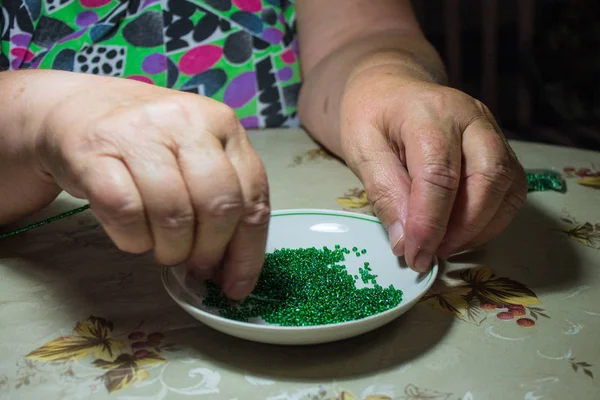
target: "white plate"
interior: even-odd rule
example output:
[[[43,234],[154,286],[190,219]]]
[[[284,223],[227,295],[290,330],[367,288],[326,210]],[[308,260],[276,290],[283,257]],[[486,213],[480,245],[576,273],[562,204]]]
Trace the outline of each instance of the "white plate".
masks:
[[[267,253],[279,248],[328,247],[332,249],[338,244],[349,249],[356,247],[367,250],[366,254],[359,257],[348,257],[344,264],[352,275],[358,274],[358,270],[365,262],[369,262],[377,279],[378,284],[384,287],[391,285],[403,291],[403,299],[399,305],[384,312],[361,319],[337,324],[297,327],[287,327],[269,324],[261,320],[246,322],[237,321],[220,317],[216,311],[208,308],[202,304],[202,290],[185,280],[183,269],[165,267],[162,272],[163,283],[168,293],[184,310],[203,323],[222,332],[239,338],[265,343],[291,345],[301,345],[323,343],[344,339],[362,334],[377,328],[395,319],[413,307],[432,285],[438,272],[437,263],[428,274],[419,274],[406,267],[403,260],[393,255],[386,232],[378,219],[366,215],[339,211],[312,209],[297,209],[272,212],[267,247]],[[363,286],[359,279],[357,287]]]

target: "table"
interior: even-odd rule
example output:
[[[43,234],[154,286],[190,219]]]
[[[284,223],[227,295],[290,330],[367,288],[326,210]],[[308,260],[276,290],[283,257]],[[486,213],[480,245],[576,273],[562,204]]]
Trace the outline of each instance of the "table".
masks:
[[[374,332],[347,341],[308,347],[278,347],[237,340],[207,328],[182,311],[162,288],[159,269],[150,256],[134,256],[119,252],[111,243],[88,211],[0,241],[0,399],[152,399],[173,398],[290,400],[295,399],[412,399],[478,400],[483,399],[600,399],[600,190],[576,184],[576,178],[567,175],[567,192],[531,192],[526,206],[501,236],[479,249],[453,257],[442,264],[445,271],[424,301],[398,320]],[[302,130],[269,130],[249,133],[253,144],[262,156],[269,175],[273,208],[326,208],[371,213],[359,181],[343,164],[324,153]],[[600,163],[600,153],[519,142],[511,143],[526,168],[592,168]],[[31,218],[32,222],[81,205],[79,201],[62,194],[52,205]]]

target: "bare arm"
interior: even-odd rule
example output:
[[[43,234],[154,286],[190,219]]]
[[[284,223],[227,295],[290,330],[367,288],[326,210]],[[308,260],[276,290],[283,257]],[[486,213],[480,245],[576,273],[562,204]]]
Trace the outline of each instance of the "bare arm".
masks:
[[[49,70],[24,70],[18,71],[0,72],[0,225],[16,221],[42,208],[52,202],[61,191],[59,187],[41,165],[37,149],[38,139],[45,121],[56,105],[70,96],[95,77],[69,72]]]
[[[0,73],[0,143],[0,225],[12,222],[47,205],[60,193],[60,189],[53,182],[50,178],[43,175],[35,155],[35,133],[39,126],[49,104],[40,109],[41,104],[48,103],[41,98],[48,95],[48,78],[51,73],[46,73],[38,71],[16,71]],[[49,103],[53,100],[48,98]]]
[[[409,0],[297,0],[297,10],[300,57],[304,82],[299,101],[299,114],[303,124],[315,138],[336,154],[342,156],[339,133],[340,119],[340,104],[346,83],[351,76],[366,68],[387,64],[397,64],[405,72],[425,80],[443,83],[446,79],[444,67],[437,53],[424,37],[416,20]]]

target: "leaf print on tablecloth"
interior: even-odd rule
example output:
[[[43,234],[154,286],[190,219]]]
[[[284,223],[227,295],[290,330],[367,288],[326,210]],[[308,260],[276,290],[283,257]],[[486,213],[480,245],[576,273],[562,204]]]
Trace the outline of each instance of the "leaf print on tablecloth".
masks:
[[[446,313],[449,313],[466,322],[479,326],[487,317],[487,313],[480,308],[477,299],[468,300],[471,289],[465,286],[460,285],[456,286],[451,286],[441,280],[435,283],[430,290],[420,301],[430,304],[433,307],[438,309]]]
[[[30,360],[45,362],[64,362],[83,359],[89,355],[99,359],[114,360],[124,346],[122,341],[110,338],[113,330],[113,324],[109,320],[92,316],[85,320],[80,321],[76,324],[73,330],[75,335],[64,336],[51,341],[45,344],[39,348],[29,353],[26,358]]]
[[[501,305],[516,305],[529,306],[541,303],[533,291],[532,291],[524,285],[508,278],[501,277],[497,277],[491,268],[487,267],[477,267],[472,269],[461,270],[459,274],[461,278],[471,290],[470,297],[475,297],[482,303],[489,303]]]
[[[405,387],[404,396],[400,396],[399,399],[412,400],[449,400],[453,393],[444,393],[418,387],[412,384],[410,384]]]
[[[440,278],[420,301],[429,304],[435,308],[454,315],[465,322],[480,326],[487,318],[490,313],[495,313],[498,319],[507,321],[515,319],[518,326],[525,328],[532,328],[539,316],[550,318],[542,308],[532,306],[542,303],[532,290],[520,283],[505,277],[497,277],[491,268],[483,266],[462,270],[449,272]],[[528,312],[533,319],[527,317]]]
[[[132,354],[121,354],[114,361],[109,361],[98,359],[93,362],[96,367],[108,370],[101,378],[104,382],[105,386],[109,393],[126,388],[132,385],[144,381],[149,375],[147,369],[142,367],[155,366],[166,362],[167,360],[161,357],[156,353],[145,350],[139,350]]]
[[[289,167],[295,167],[303,164],[307,162],[310,162],[318,160],[332,160],[335,158],[326,150],[322,148],[315,148],[308,151],[301,155],[295,157],[293,162]]]
[[[593,177],[584,177],[577,180],[576,182],[581,185],[598,189],[600,189],[600,176],[597,176]]]
[[[574,357],[570,357],[568,360],[571,365],[572,369],[576,372],[578,372],[580,368],[587,376],[593,379],[594,377],[592,372],[589,368],[593,366],[593,365],[586,362],[580,362],[576,361]]]
[[[345,211],[362,212],[369,215],[375,215],[370,204],[366,191],[362,189],[354,188],[345,193],[344,196],[336,198],[336,202],[342,206]]]
[[[563,230],[564,233],[568,236],[580,243],[591,248],[600,249],[600,223],[592,224],[588,222],[580,224],[573,220],[569,220],[565,218],[562,218],[563,221],[568,223],[571,222],[571,227]]]
[[[469,289],[463,286],[450,286],[446,283],[442,281],[437,281],[429,291],[421,300],[445,312],[453,314],[458,317],[465,317],[469,306],[466,296],[470,293]]]
[[[126,388],[143,381],[149,377],[148,367],[164,364],[167,360],[161,356],[162,352],[168,352],[179,351],[174,343],[163,343],[165,336],[162,332],[154,332],[147,334],[139,330],[143,323],[131,330],[127,337],[127,350],[125,350],[125,343],[112,337],[113,323],[105,319],[92,316],[87,319],[78,322],[74,328],[74,335],[61,337],[49,342],[27,355],[24,359],[26,369],[20,373],[16,388],[29,384],[30,380],[40,371],[39,365],[48,365],[53,373],[59,372],[60,377],[77,380],[82,378],[77,377],[72,368],[74,361],[83,359],[92,354],[94,358],[90,365],[99,372],[97,379],[102,380],[109,393]],[[55,362],[51,364],[45,364],[49,361]]]

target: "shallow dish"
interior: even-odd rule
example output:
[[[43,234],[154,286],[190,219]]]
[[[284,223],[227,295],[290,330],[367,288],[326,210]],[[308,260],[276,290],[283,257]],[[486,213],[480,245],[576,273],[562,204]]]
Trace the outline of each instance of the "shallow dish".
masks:
[[[400,304],[393,308],[365,318],[341,323],[310,326],[292,327],[269,324],[259,319],[242,322],[219,316],[217,311],[203,305],[203,285],[186,280],[184,269],[165,267],[162,272],[163,283],[170,296],[188,313],[203,323],[221,332],[240,338],[258,342],[286,345],[303,345],[330,342],[353,337],[378,328],[395,319],[413,307],[432,285],[438,272],[437,263],[428,274],[420,274],[406,267],[402,258],[397,257],[392,253],[386,232],[378,219],[367,215],[347,212],[315,209],[278,210],[272,213],[267,246],[267,253],[282,248],[321,248],[325,245],[332,250],[337,244],[350,249],[356,246],[366,250],[366,254],[356,258],[350,257],[344,263],[349,273],[355,276],[366,261],[372,266],[372,272],[377,275],[377,283],[383,287],[393,286],[403,291],[403,298]],[[358,288],[365,285],[357,281]]]

